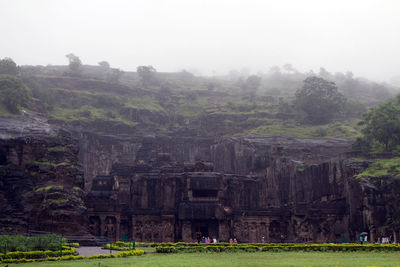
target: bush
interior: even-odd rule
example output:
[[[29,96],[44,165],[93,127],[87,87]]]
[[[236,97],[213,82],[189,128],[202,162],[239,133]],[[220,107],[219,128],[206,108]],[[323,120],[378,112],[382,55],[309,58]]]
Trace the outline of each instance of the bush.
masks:
[[[14,114],[18,114],[20,106],[26,106],[30,99],[30,89],[25,86],[21,80],[13,76],[7,75],[0,75],[0,99],[9,112]]]
[[[20,259],[6,259],[0,262],[3,263],[20,263],[35,262],[35,260],[33,259],[27,259],[24,258]]]
[[[7,243],[7,250],[11,252],[14,251],[26,251],[49,250],[59,250],[60,241],[60,237],[51,233],[50,235],[46,235],[27,237],[20,235],[0,235],[0,247],[3,248]],[[63,243],[67,241],[64,238]]]
[[[76,242],[72,243],[66,243],[65,246],[69,247],[73,247],[77,248],[80,247],[80,244]]]
[[[53,251],[47,250],[45,251],[27,251],[29,252],[20,251],[8,252],[4,257],[4,254],[0,254],[0,258],[11,259],[20,259],[24,258],[29,259],[34,259],[52,257],[56,257],[60,255],[60,251]],[[62,253],[64,256],[69,255],[73,255],[77,252],[75,248],[71,248],[71,249],[62,250]]]
[[[0,262],[3,263],[19,263],[41,261],[56,261],[69,260],[73,260],[86,259],[82,256],[74,256],[76,249],[72,249],[69,251],[63,251],[63,257],[57,257],[59,252],[53,251],[41,251],[23,252],[17,251],[19,252],[13,252],[7,253],[7,257]],[[132,256],[139,256],[144,254],[144,250],[133,250],[129,251],[124,251],[117,254],[95,255],[88,256],[88,259],[109,258],[116,258]],[[2,254],[0,254],[0,259],[2,259]]]
[[[89,259],[106,258],[117,258],[131,256],[139,256],[144,255],[144,251],[142,250],[131,250],[129,251],[125,251],[119,252],[116,254],[97,255],[91,255],[87,258]]]
[[[312,135],[318,137],[323,137],[327,136],[328,132],[326,128],[320,127],[316,128],[313,132],[312,130]]]
[[[207,244],[187,243],[184,245],[176,243],[172,243],[171,245],[156,246],[156,253],[173,253],[184,252],[188,253],[197,252],[251,252],[264,251],[273,252],[296,251],[312,251],[335,252],[339,251],[342,252],[365,251],[400,251],[400,245],[394,244],[355,244],[351,243],[335,244],[302,244],[292,243],[266,244],[262,243],[234,244],[234,245],[227,243]]]

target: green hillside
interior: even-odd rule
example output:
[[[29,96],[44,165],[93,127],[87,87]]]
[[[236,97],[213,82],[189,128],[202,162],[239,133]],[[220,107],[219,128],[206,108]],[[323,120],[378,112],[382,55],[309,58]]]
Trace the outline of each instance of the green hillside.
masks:
[[[175,73],[159,73],[154,70],[148,78],[139,73],[121,72],[117,79],[111,79],[109,73],[100,67],[85,65],[79,74],[70,73],[67,66],[54,66],[42,67],[22,66],[17,78],[13,76],[1,76],[0,83],[1,87],[0,116],[23,116],[22,110],[43,113],[53,122],[70,127],[105,133],[120,133],[141,134],[158,133],[188,135],[215,136],[267,135],[273,136],[322,137],[333,136],[355,138],[359,133],[360,128],[357,124],[367,107],[373,105],[377,100],[376,96],[371,95],[371,88],[366,88],[364,93],[360,88],[360,81],[350,88],[347,81],[340,82],[339,91],[346,101],[339,112],[328,121],[318,123],[307,121],[305,113],[297,108],[295,100],[296,87],[301,88],[304,76],[293,76],[287,75],[279,82],[268,76],[258,78],[252,81],[248,78],[229,79],[225,77],[197,77],[187,72]],[[21,95],[21,101],[14,103],[15,108],[11,109],[9,103],[10,95],[9,82],[13,80],[13,90]],[[394,94],[385,88],[386,95],[381,95],[382,100]],[[353,92],[358,92],[358,97],[352,97]],[[356,102],[354,98],[360,99],[365,102]]]

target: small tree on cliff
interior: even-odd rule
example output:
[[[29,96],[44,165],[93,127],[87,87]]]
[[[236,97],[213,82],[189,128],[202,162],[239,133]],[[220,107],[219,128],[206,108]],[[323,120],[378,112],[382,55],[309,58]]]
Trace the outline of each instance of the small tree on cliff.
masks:
[[[305,121],[313,124],[322,124],[330,122],[334,118],[342,112],[346,100],[342,94],[338,92],[338,90],[334,82],[331,82],[318,77],[313,76],[304,79],[302,88],[296,91],[295,105],[299,111],[304,113],[305,117],[304,118]]]
[[[367,150],[371,149],[371,145],[375,142],[383,146],[385,152],[390,152],[400,145],[400,107],[395,101],[389,101],[381,104],[377,107],[370,108],[363,116],[363,120],[359,124],[365,127],[361,130],[363,137],[357,139],[353,147],[362,150]]]

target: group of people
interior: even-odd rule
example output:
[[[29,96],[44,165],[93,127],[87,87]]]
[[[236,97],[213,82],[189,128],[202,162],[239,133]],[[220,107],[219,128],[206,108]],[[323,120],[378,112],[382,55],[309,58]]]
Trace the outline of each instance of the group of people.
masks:
[[[211,239],[208,235],[207,237],[202,235],[201,232],[196,232],[195,235],[198,243],[214,243],[223,242],[220,240],[219,242],[216,237],[212,237]],[[238,244],[238,242],[236,238],[231,239],[229,241],[230,244]]]
[[[392,235],[389,237],[382,237],[378,238],[378,243],[388,244],[393,243],[394,243],[394,238]],[[361,244],[369,242],[368,241],[368,236],[366,235],[360,235],[360,242]]]
[[[236,238],[232,239],[232,237],[229,241],[230,244],[238,244],[238,242]]]
[[[389,236],[391,237],[382,237],[380,241],[382,242],[380,243],[387,244],[392,243],[394,242],[393,237],[394,236]]]
[[[366,235],[360,235],[360,243],[363,244],[364,242],[368,242],[368,236]]]
[[[198,238],[198,243],[218,243],[217,239],[215,237],[211,238],[210,237],[206,237],[202,236],[200,240]],[[236,238],[231,239],[229,241],[230,244],[238,244],[238,242]]]
[[[214,236],[213,238],[207,237],[202,236],[199,240],[198,238],[198,243],[217,243],[217,240]]]

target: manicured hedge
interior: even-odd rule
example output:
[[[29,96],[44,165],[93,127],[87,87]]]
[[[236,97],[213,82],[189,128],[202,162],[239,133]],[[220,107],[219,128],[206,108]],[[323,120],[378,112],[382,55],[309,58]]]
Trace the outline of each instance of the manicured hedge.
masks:
[[[24,258],[16,259],[5,259],[0,263],[19,263],[32,262],[51,261],[71,260],[75,260],[84,259],[84,257],[83,256],[79,256],[67,255],[68,256],[56,257],[51,257],[36,259],[28,259]]]
[[[122,251],[116,254],[96,255],[92,255],[86,258],[82,256],[67,255],[60,257],[51,257],[53,256],[39,258],[35,259],[27,258],[7,258],[2,260],[1,263],[23,263],[27,262],[46,261],[53,261],[72,260],[89,259],[110,258],[118,258],[132,256],[139,256],[144,254],[144,250],[132,250],[130,251]]]
[[[34,259],[52,257],[56,257],[60,255],[60,251],[53,251],[47,250],[45,251],[27,251],[29,252],[22,251],[18,251],[8,252],[4,257],[4,253],[0,253],[0,259],[19,259],[23,258],[28,259]],[[63,255],[73,255],[77,252],[75,248],[69,248],[67,249],[63,249],[62,252]]]
[[[112,244],[111,247],[112,250],[125,251],[133,249],[128,246],[122,246],[114,244]],[[110,244],[106,244],[102,247],[105,249],[110,249]]]
[[[355,244],[351,243],[341,244],[296,244],[292,243],[278,244],[264,244],[260,243],[248,244],[216,244],[194,245],[190,242],[187,246],[179,244],[174,244],[172,245],[156,246],[156,252],[161,253],[174,253],[185,252],[189,253],[196,252],[248,252],[267,251],[272,252],[295,251],[310,251],[333,252],[342,252],[365,251],[400,251],[400,245],[396,244]]]
[[[116,258],[132,256],[139,256],[144,255],[144,251],[142,250],[132,250],[128,251],[121,251],[116,254],[97,255],[92,255],[88,257],[88,259],[99,258]]]
[[[76,242],[72,242],[74,243],[69,243],[63,244],[68,247],[73,247],[77,248],[80,247],[80,244]]]

